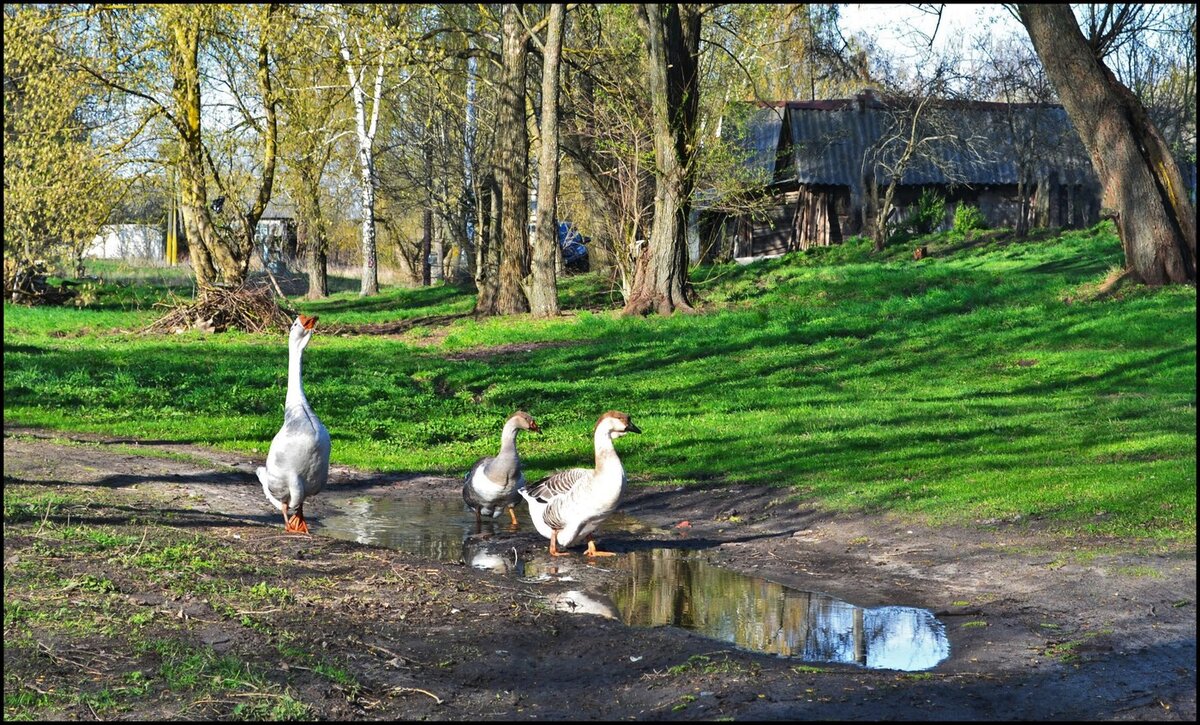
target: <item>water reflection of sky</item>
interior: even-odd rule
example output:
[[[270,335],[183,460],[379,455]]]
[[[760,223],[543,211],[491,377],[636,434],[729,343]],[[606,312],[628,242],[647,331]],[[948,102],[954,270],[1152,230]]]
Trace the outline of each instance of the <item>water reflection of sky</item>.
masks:
[[[932,667],[950,655],[944,626],[927,610],[898,606],[864,609],[824,594],[797,590],[715,566],[694,553],[673,549],[656,549],[626,555],[632,576],[609,593],[625,623],[642,626],[678,626],[749,649],[816,662],[854,663],[873,669],[924,670]]]
[[[802,591],[712,565],[695,552],[676,549],[653,549],[621,554],[601,563],[623,573],[601,591],[572,591],[553,595],[551,602],[557,609],[619,618],[632,626],[677,626],[748,649],[819,663],[849,663],[869,668],[914,671],[930,669],[950,655],[944,626],[929,611],[899,605],[865,609],[820,593]],[[466,539],[475,532],[474,516],[456,499],[434,500],[330,497],[313,533],[393,548],[446,561],[462,561],[475,567],[534,580],[573,581],[570,571],[581,557],[523,561],[511,547],[506,550],[496,536],[484,547]],[[634,519],[618,515],[604,529],[632,531],[646,528]],[[533,530],[526,507],[517,508],[522,531]],[[507,515],[484,526],[499,533],[507,530]]]

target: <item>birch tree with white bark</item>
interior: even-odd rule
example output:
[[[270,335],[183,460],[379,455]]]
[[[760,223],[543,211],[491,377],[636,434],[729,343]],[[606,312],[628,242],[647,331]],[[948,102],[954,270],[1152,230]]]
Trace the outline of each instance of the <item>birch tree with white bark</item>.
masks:
[[[375,167],[374,141],[378,130],[378,122],[383,93],[385,62],[389,48],[386,37],[380,32],[371,44],[370,29],[352,17],[350,11],[332,12],[332,22],[337,34],[339,48],[349,83],[354,112],[360,185],[362,273],[360,296],[375,295],[379,290],[377,260],[377,239],[375,219],[375,199],[378,180]]]

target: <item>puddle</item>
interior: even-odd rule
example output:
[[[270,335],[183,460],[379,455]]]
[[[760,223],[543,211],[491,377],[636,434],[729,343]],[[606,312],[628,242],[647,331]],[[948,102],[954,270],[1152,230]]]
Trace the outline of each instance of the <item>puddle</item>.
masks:
[[[698,552],[672,549],[656,549],[633,556],[629,562],[632,576],[608,593],[624,622],[637,626],[677,626],[748,649],[815,662],[858,664],[873,669],[879,668],[912,671],[929,669],[950,655],[944,626],[927,610],[898,606],[865,609],[821,593],[802,591],[710,564]]]
[[[312,527],[313,532],[330,537],[391,548],[443,561],[458,561],[462,559],[464,539],[475,532],[474,515],[467,513],[461,499],[419,500],[415,498],[395,499],[363,496],[350,498],[331,497],[324,500],[324,515],[315,520],[319,527]],[[533,527],[523,506],[517,510],[522,529]]]
[[[455,561],[531,581],[579,582],[579,587],[547,596],[556,609],[614,618],[636,627],[676,626],[744,648],[814,663],[849,663],[872,669],[929,670],[950,655],[945,627],[928,610],[899,606],[865,609],[823,594],[799,590],[716,566],[696,551],[664,548],[628,552],[592,563],[580,555],[552,560],[544,547],[526,561],[505,537],[520,535],[525,539],[534,529],[525,506],[517,507],[520,534],[510,534],[507,515],[483,526],[484,537],[476,537],[474,518],[457,499],[424,500],[365,497],[339,499],[331,497],[314,533],[402,550],[410,553],[446,561]],[[604,524],[597,542],[604,544],[604,531],[638,532],[651,529],[635,519],[617,513]]]

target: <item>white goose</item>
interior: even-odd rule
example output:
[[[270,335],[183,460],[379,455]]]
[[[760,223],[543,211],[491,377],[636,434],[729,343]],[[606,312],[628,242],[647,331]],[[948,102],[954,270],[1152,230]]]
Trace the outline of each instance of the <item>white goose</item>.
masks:
[[[625,472],[612,441],[629,432],[642,433],[625,412],[608,411],[598,419],[594,432],[595,469],[576,468],[554,473],[531,486],[518,488],[520,494],[528,503],[532,520],[539,532],[550,540],[551,556],[564,556],[570,554],[558,548],[567,548],[585,539],[588,543],[587,556],[612,556],[613,552],[597,551],[592,533],[616,508],[626,484]]]
[[[256,469],[267,500],[283,514],[286,532],[308,533],[302,510],[306,498],[320,492],[327,481],[330,455],[330,439],[328,431],[315,414],[304,395],[301,378],[301,360],[318,318],[301,315],[291,325],[289,336],[288,384],[283,425],[272,441],[265,466]],[[289,507],[293,513],[289,518]]]
[[[526,485],[516,445],[516,436],[522,429],[540,433],[540,427],[526,411],[517,411],[508,418],[502,430],[501,443],[498,455],[482,457],[475,462],[465,478],[462,494],[466,505],[475,512],[477,527],[481,526],[482,516],[498,517],[506,507],[514,527],[518,524],[514,509],[517,498],[517,488]]]

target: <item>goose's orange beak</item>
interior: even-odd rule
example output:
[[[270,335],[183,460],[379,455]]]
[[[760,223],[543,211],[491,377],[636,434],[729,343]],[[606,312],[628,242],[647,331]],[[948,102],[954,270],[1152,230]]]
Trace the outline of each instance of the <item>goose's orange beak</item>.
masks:
[[[312,330],[315,326],[318,320],[318,316],[309,317],[301,314],[299,318],[305,330]]]

